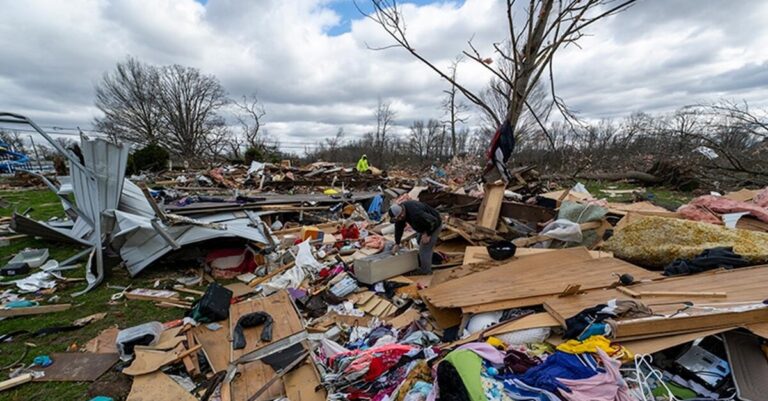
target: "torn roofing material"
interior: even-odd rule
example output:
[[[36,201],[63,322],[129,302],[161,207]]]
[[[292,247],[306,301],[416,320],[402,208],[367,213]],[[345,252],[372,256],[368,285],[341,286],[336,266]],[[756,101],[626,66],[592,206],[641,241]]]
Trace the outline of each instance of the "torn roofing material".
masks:
[[[196,220],[198,224],[167,225],[149,217],[128,213],[121,211],[116,211],[116,231],[113,236],[113,244],[119,243],[119,253],[131,275],[136,275],[150,264],[174,249],[174,244],[182,246],[222,237],[238,237],[265,244],[269,244],[269,240],[261,228],[248,217],[238,217],[242,213],[221,213],[203,217]]]
[[[27,233],[57,240],[65,240],[93,248],[93,253],[86,266],[87,292],[103,280],[103,247],[106,241],[121,255],[131,275],[135,275],[152,263],[172,250],[187,245],[221,237],[236,237],[269,245],[271,241],[265,233],[266,229],[256,213],[241,211],[213,213],[193,219],[172,215],[158,216],[141,188],[124,178],[129,149],[126,145],[112,142],[106,139],[81,137],[82,160],[76,157],[58,144],[43,130],[27,117],[11,113],[0,113],[0,122],[30,125],[56,149],[68,158],[71,176],[60,178],[61,186],[57,187],[48,180],[44,180],[51,190],[62,198],[62,205],[73,221],[72,227],[35,221],[23,216],[15,215],[14,224],[18,232]]]

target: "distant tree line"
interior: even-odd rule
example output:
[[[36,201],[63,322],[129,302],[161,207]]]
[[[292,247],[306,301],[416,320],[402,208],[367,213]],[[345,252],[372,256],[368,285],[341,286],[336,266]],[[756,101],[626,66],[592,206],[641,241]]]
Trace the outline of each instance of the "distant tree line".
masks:
[[[159,146],[176,158],[198,163],[227,159],[244,160],[246,153],[265,158],[282,158],[275,140],[271,142],[261,126],[266,112],[255,95],[245,96],[237,100],[229,98],[223,86],[215,76],[206,74],[195,68],[178,65],[156,66],[129,57],[124,61],[118,63],[113,71],[106,72],[96,88],[95,106],[104,114],[94,120],[96,129],[107,134],[110,138],[134,143],[142,147]],[[225,107],[234,110],[237,127],[229,126],[224,116]]]

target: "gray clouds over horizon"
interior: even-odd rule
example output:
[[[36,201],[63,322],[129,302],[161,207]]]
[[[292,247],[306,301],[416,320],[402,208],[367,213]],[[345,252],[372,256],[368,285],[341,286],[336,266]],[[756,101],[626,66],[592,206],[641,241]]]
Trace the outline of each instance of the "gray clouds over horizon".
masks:
[[[313,141],[333,134],[342,126],[351,137],[368,131],[374,122],[373,109],[379,97],[393,102],[399,125],[406,126],[414,119],[439,118],[444,81],[401,49],[370,51],[365,46],[391,44],[379,27],[358,15],[339,12],[348,0],[210,0],[204,5],[192,0],[121,0],[19,1],[5,0],[0,18],[0,110],[26,114],[44,124],[89,126],[98,112],[93,105],[94,88],[101,76],[129,54],[152,64],[183,64],[217,76],[233,98],[256,92],[267,109],[266,129],[285,143]],[[665,112],[689,104],[729,98],[764,107],[768,86],[768,50],[761,45],[768,39],[768,28],[762,23],[768,16],[768,2],[756,0],[641,0],[627,11],[594,25],[580,43],[557,54],[555,78],[560,96],[585,119],[621,117],[636,111]],[[430,4],[422,0],[418,4],[405,4],[410,39],[416,48],[443,67],[464,49],[469,38],[491,57],[491,44],[505,39],[502,0],[436,1]],[[477,91],[484,87],[490,76],[480,67],[467,62],[460,66],[460,80]],[[336,33],[341,24],[349,27]]]

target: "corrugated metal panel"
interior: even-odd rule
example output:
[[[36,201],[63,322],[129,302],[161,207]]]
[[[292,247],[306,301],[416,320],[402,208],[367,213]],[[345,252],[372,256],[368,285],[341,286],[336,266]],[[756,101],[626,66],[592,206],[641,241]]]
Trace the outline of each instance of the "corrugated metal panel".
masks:
[[[154,211],[141,189],[136,184],[125,178],[121,196],[118,208],[118,210],[140,216],[150,217],[154,217]]]
[[[33,236],[37,236],[55,241],[68,242],[76,244],[80,244],[90,246],[90,242],[72,236],[70,229],[52,227],[46,223],[37,221],[15,213],[12,220],[12,227],[15,232],[26,234]]]
[[[168,243],[151,225],[152,218],[116,211],[115,213],[118,232],[113,235],[113,243],[120,242],[120,254],[130,274],[135,275],[154,262],[172,250],[172,248]],[[217,238],[238,237],[265,244],[269,244],[268,239],[263,231],[250,225],[254,223],[248,218],[233,218],[233,213],[224,213],[220,215],[208,216],[204,219],[198,219],[202,222],[218,222],[226,225],[226,229],[220,230],[201,226],[187,225],[181,225],[165,227],[166,232],[180,247]]]

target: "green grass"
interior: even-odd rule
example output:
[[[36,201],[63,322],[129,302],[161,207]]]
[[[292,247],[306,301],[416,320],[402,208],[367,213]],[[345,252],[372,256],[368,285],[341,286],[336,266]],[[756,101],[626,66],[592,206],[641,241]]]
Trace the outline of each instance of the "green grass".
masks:
[[[60,296],[56,303],[72,303],[73,307],[66,311],[40,315],[11,318],[0,321],[0,334],[21,330],[33,332],[46,327],[71,325],[74,320],[96,313],[107,312],[106,318],[75,331],[32,338],[27,335],[17,337],[12,342],[0,344],[0,366],[9,365],[22,355],[26,342],[35,344],[22,362],[29,366],[35,356],[65,351],[70,344],[82,346],[102,330],[115,325],[124,328],[154,320],[165,322],[183,317],[184,310],[159,308],[151,302],[122,300],[110,305],[110,296],[119,291],[106,286],[113,285],[151,288],[156,280],[162,280],[162,285],[171,284],[171,279],[184,273],[167,267],[152,268],[138,278],[130,278],[124,268],[115,265],[109,269],[105,282],[89,293],[76,297],[71,296],[84,288],[85,282],[60,283],[53,295],[26,295],[26,299],[37,299],[43,305],[53,296]],[[0,393],[0,401],[53,400],[71,401],[90,400],[88,390],[90,383],[46,382],[42,383],[28,383],[7,391]],[[0,197],[12,203],[10,207],[0,210],[1,215],[10,216],[14,208],[21,211],[31,206],[35,209],[29,214],[35,219],[45,219],[55,216],[62,216],[63,212],[56,196],[48,190],[15,191],[0,191]],[[0,248],[0,264],[4,264],[16,253],[25,248],[48,248],[51,258],[61,261],[82,249],[68,244],[60,244],[33,238],[25,238],[12,241],[10,246]],[[64,272],[66,276],[72,278],[84,277],[84,267]],[[0,371],[0,380],[6,380],[9,370]]]
[[[655,204],[673,210],[680,206],[689,202],[694,196],[690,193],[677,191],[664,187],[646,187],[645,195]],[[592,195],[597,198],[605,198],[611,202],[632,202],[633,198],[632,194],[620,194],[614,197],[610,197],[608,193],[601,192],[600,189],[615,190],[623,190],[640,188],[639,186],[624,182],[583,181],[581,181]]]

